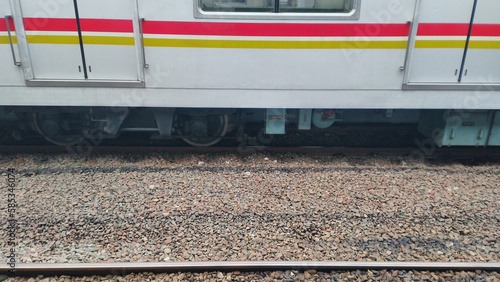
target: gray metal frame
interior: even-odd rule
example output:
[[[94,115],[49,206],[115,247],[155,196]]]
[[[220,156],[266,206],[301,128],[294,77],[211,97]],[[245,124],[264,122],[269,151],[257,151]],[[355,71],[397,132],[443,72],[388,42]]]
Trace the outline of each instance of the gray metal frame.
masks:
[[[408,40],[407,52],[406,53],[404,70],[405,70],[403,81],[403,85],[407,85],[409,81],[410,72],[411,68],[411,63],[415,44],[417,35],[420,11],[421,2],[420,0],[416,0],[415,5],[414,16],[412,21],[411,24],[410,34]]]
[[[347,13],[274,13],[252,12],[206,12],[201,10],[200,6],[202,0],[194,0],[194,17],[198,19],[234,19],[257,20],[358,20],[360,17],[361,0],[355,0],[353,12]]]
[[[26,86],[31,87],[94,87],[117,88],[145,88],[145,81],[126,81],[104,80],[61,80],[33,79],[31,80],[26,80]]]
[[[12,16],[10,15],[6,15],[5,18],[5,23],[8,35],[9,41],[10,46],[12,54],[13,62],[15,66],[21,66],[21,62],[18,62],[16,56],[14,48],[14,46],[11,31],[10,23],[10,19],[12,19]]]
[[[468,91],[500,91],[500,84],[475,84],[453,83],[447,83],[449,84],[443,83],[405,83],[402,88],[404,90],[448,90],[461,91],[459,90]]]
[[[20,1],[16,0],[10,0],[10,4],[12,9],[12,14],[15,26],[16,26],[16,32],[17,40],[21,62],[21,65],[23,69],[24,77],[26,81],[32,80],[34,77],[33,69],[27,41],[22,12]]]

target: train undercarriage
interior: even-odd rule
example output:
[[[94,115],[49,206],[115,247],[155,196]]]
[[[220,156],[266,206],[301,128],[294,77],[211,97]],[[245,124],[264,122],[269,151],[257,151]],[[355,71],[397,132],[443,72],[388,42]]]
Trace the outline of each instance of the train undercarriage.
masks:
[[[261,132],[267,135],[283,135],[292,129],[302,131],[327,129],[338,124],[416,124],[420,132],[438,146],[500,146],[500,111],[421,110],[403,110],[381,109],[374,110],[297,109],[222,109],[154,108],[133,108],[119,107],[115,108],[97,107],[2,107],[0,111],[0,118],[6,122],[17,120],[20,129],[30,129],[51,143],[64,146],[73,146],[88,140],[100,141],[106,139],[113,139],[126,132],[135,132],[150,133],[150,138],[173,139],[182,139],[189,145],[203,147],[215,145],[223,138],[234,136],[243,130],[248,123],[261,122],[263,128]]]

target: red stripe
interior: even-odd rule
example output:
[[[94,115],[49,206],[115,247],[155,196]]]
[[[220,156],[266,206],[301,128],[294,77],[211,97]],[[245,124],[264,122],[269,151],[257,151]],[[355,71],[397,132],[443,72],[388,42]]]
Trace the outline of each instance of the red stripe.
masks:
[[[149,34],[195,35],[236,36],[329,36],[408,36],[409,32],[409,25],[405,24],[307,24],[271,23],[236,23],[192,22],[174,22],[152,21],[145,21],[143,27],[144,33]]]
[[[6,23],[4,19],[1,19],[0,22],[0,32],[6,32],[7,30],[7,28]],[[11,31],[15,31],[15,27],[13,19],[11,19],[13,18],[9,19],[10,27]]]
[[[64,19],[60,18],[56,19],[48,18],[24,18],[24,26],[27,31],[72,31],[77,32],[77,23],[75,18]]]
[[[81,25],[82,31],[95,32],[102,32],[133,33],[133,24],[132,20],[114,19],[81,19]]]
[[[76,19],[69,18],[65,19],[57,18],[24,18],[24,24],[27,31],[77,31],[77,24]],[[133,32],[133,25],[132,20],[103,19],[81,19],[80,22],[82,31],[87,32],[122,32],[129,33]]]
[[[467,36],[469,28],[469,24],[443,23],[435,24],[437,23],[420,23],[418,30],[417,35],[422,36]],[[500,36],[500,24],[475,24],[474,23],[471,36]]]
[[[420,23],[417,34],[419,36],[467,36],[469,27],[469,24],[442,23],[437,24],[435,23]]]
[[[204,22],[181,22],[147,21],[144,24],[144,33],[151,34],[197,35],[242,36],[316,36],[320,37],[337,36],[409,36],[409,25],[405,24],[322,24],[268,23],[226,23]],[[133,20],[113,19],[81,19],[81,27],[83,32],[114,32],[133,33]],[[32,31],[77,31],[76,20],[71,18],[24,18],[25,30]],[[420,23],[417,35],[422,36],[467,36],[469,24],[457,23]],[[472,36],[500,36],[500,24],[475,24],[472,31]],[[6,31],[5,21],[0,21],[0,31]],[[14,29],[14,24],[11,18],[11,28]]]
[[[500,24],[474,24],[473,27],[471,36],[500,36]]]

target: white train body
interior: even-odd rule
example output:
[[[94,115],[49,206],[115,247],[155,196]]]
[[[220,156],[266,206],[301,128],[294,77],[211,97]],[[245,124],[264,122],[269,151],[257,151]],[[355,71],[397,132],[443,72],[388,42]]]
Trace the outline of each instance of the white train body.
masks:
[[[496,113],[500,108],[500,0],[171,0],[0,0],[0,13],[6,18],[0,22],[0,107],[110,107],[303,109],[426,109],[484,110],[490,123],[495,125]]]

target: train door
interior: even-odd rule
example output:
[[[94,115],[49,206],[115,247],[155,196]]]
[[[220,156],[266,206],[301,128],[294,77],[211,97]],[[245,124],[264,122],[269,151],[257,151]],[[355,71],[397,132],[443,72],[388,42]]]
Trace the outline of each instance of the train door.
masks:
[[[20,4],[20,11],[16,11],[16,26],[18,34],[19,45],[25,49],[21,51],[22,64],[25,70],[26,79],[52,80],[56,79],[65,80],[70,80],[83,79],[82,70],[83,66],[79,43],[78,42],[78,32],[74,6],[72,2],[66,1],[59,3],[53,7],[46,5],[47,1],[39,0],[21,0],[17,3]],[[20,29],[24,24],[24,30]],[[22,40],[25,39],[24,45]]]
[[[89,79],[122,80],[126,80],[133,81],[142,79],[137,75],[140,73],[138,61],[140,46],[137,45],[134,36],[134,22],[137,22],[135,14],[134,1],[112,0],[81,0],[77,1],[84,49],[87,74]]]
[[[409,65],[407,65],[407,83],[458,83],[465,49],[467,41],[467,37],[474,5],[474,0],[420,0],[416,11],[412,33],[412,40],[409,51]]]
[[[10,0],[13,4],[16,26],[25,27],[19,31],[19,47],[27,85],[67,86],[99,86],[108,83],[114,86],[120,86],[120,82],[127,83],[126,86],[143,85],[143,72],[140,51],[142,47],[138,25],[136,0],[127,0],[123,1],[115,0],[100,1],[96,0],[55,0],[50,2],[43,0]]]
[[[481,0],[477,1],[468,49],[466,54],[462,82],[467,83],[500,83],[500,0]]]

